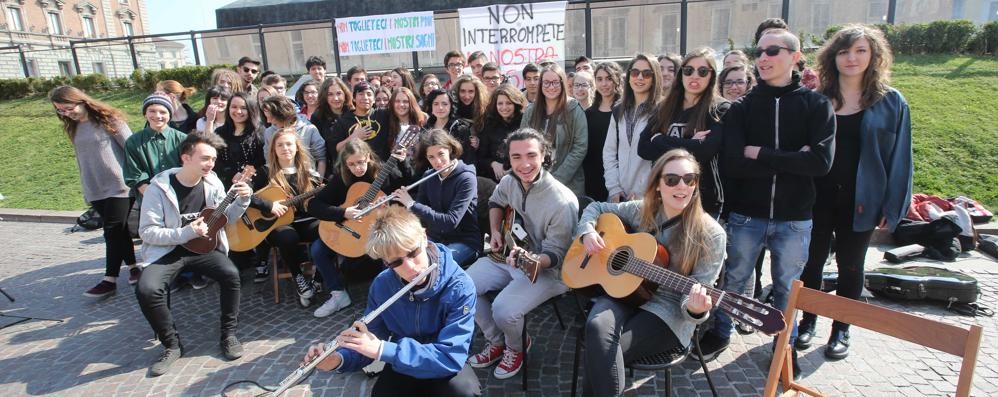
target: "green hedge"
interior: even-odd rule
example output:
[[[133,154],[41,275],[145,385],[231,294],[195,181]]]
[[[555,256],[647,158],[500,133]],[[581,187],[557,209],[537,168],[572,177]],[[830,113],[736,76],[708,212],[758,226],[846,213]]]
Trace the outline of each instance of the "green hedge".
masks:
[[[906,24],[893,25],[889,24],[878,24],[874,25],[884,33],[895,54],[948,54],[969,53],[998,55],[996,51],[998,44],[998,21],[993,21],[979,27],[969,20],[942,20],[928,23]],[[828,40],[843,27],[839,25],[833,25],[826,30],[823,41]]]
[[[102,74],[77,75],[72,77],[61,76],[49,78],[7,79],[0,79],[0,100],[16,99],[36,95],[45,95],[54,88],[63,85],[71,85],[87,92],[105,92],[115,90],[136,88],[146,91],[152,91],[157,82],[165,80],[176,80],[185,86],[206,87],[209,82],[212,71],[218,68],[232,68],[232,65],[211,65],[209,66],[189,66],[155,71],[147,70],[135,70],[130,77],[109,78]]]

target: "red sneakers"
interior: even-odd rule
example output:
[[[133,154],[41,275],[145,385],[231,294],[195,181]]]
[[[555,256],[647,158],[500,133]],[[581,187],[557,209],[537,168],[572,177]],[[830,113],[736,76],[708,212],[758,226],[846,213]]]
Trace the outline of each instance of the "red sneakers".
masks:
[[[494,345],[490,343],[487,343],[484,349],[479,353],[469,358],[469,365],[474,368],[487,368],[495,363],[502,357],[506,346],[500,345]]]
[[[504,350],[501,361],[494,371],[494,376],[498,379],[507,379],[516,375],[522,367],[524,361],[525,353],[512,350],[508,348]],[[525,351],[529,351],[531,344],[531,340],[528,335],[525,345]]]

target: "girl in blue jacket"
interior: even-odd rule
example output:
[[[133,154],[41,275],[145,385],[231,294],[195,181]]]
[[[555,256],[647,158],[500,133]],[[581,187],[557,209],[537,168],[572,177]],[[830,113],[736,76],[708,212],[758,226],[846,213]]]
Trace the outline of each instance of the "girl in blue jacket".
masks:
[[[912,153],[909,108],[903,96],[888,85],[892,58],[889,45],[879,30],[860,25],[850,25],[837,32],[818,53],[821,82],[820,91],[832,101],[836,115],[835,151],[831,170],[826,176],[815,179],[816,198],[813,212],[813,225],[808,261],[801,276],[804,286],[815,289],[820,286],[823,266],[827,259],[833,233],[835,238],[838,279],[837,295],[854,299],[859,299],[863,286],[865,257],[874,228],[879,227],[893,231],[908,209],[912,188]],[[825,354],[829,359],[843,359],[849,354],[849,324],[834,322]],[[816,315],[805,313],[799,325],[798,350],[810,346],[815,331]]]

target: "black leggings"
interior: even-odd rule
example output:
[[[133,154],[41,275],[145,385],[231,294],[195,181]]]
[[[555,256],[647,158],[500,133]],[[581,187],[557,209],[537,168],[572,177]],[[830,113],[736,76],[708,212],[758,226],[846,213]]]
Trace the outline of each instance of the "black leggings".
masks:
[[[127,227],[127,219],[133,200],[129,198],[118,198],[112,197],[91,202],[92,206],[103,219],[103,236],[105,240],[106,264],[105,276],[112,277],[119,277],[122,262],[130,266],[136,264],[136,260],[132,240]]]
[[[449,377],[432,379],[418,379],[395,371],[391,365],[386,365],[372,388],[371,396],[375,397],[404,395],[409,396],[421,396],[472,397],[481,395],[480,383],[473,369],[466,362],[464,366],[457,374]]]
[[[311,242],[318,238],[318,219],[311,219],[313,220],[296,222],[289,226],[283,226],[276,228],[270,232],[266,239],[270,245],[278,248],[284,261],[292,275],[298,275],[302,273],[301,264],[307,261],[307,257],[308,247],[297,245],[302,242]]]
[[[857,300],[861,295],[864,283],[864,268],[865,256],[869,245],[873,230],[857,232],[853,230],[853,192],[839,191],[824,196],[833,198],[827,202],[817,201],[813,211],[813,223],[808,260],[800,277],[806,288],[820,289],[822,278],[822,270],[828,258],[833,234],[835,238],[836,263],[838,268],[836,295]],[[835,321],[832,329],[848,331],[849,325]],[[802,322],[814,322],[816,315],[804,312]]]

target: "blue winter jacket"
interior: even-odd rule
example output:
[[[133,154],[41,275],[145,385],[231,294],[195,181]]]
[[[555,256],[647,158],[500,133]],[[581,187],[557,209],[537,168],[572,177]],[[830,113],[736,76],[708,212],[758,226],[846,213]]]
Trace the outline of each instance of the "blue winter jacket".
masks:
[[[882,217],[886,217],[887,228],[892,232],[907,213],[912,193],[913,167],[911,125],[909,107],[903,96],[892,88],[886,93],[884,97],[864,112],[860,127],[860,154],[856,182],[855,208],[853,230],[858,231],[871,230],[878,225]]]
[[[460,242],[472,247],[481,246],[482,235],[477,222],[477,180],[474,168],[459,160],[455,168],[444,180],[434,176],[420,187],[411,210],[426,226],[428,237],[432,240],[447,244]],[[424,174],[433,173],[432,168]]]
[[[440,254],[430,256],[430,261],[441,265],[431,276],[432,286],[418,292],[411,291],[389,307],[368,325],[368,329],[384,342],[381,359],[399,373],[419,379],[437,379],[455,375],[462,369],[468,357],[474,329],[474,316],[476,300],[476,291],[472,280],[455,262],[449,249],[442,244],[430,243]],[[385,269],[371,283],[365,314],[370,313],[407,284],[392,269]],[[337,369],[338,373],[356,371],[371,363],[371,359],[345,348],[336,349],[343,356],[343,364]]]

